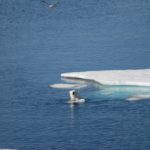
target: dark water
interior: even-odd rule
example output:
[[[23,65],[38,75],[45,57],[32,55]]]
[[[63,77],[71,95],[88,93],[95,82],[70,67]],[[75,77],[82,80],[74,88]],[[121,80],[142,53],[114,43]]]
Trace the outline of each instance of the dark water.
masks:
[[[47,149],[68,150],[146,150],[150,149],[150,101],[148,100],[137,102],[128,102],[122,97],[111,97],[89,89],[81,91],[83,96],[87,99],[86,103],[72,107],[66,102],[68,101],[67,90],[49,89],[48,85],[53,83],[60,82],[60,73],[64,72],[94,70],[150,68],[150,63],[149,59],[150,53],[150,0],[128,0],[124,1],[120,0],[60,0],[56,8],[50,9],[43,3],[38,0],[0,0],[0,148],[13,148],[21,150],[43,150]],[[127,93],[123,90],[119,95]],[[52,4],[56,1],[48,1]]]

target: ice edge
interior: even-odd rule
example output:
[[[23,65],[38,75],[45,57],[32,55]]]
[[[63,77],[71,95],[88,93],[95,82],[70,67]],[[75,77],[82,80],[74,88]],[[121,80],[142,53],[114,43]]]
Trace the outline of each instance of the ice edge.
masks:
[[[150,69],[137,69],[135,70],[115,70],[97,71],[92,71],[78,72],[62,73],[61,76],[63,78],[68,78],[77,79],[88,80],[96,82],[103,85],[119,85],[136,86],[150,86]]]

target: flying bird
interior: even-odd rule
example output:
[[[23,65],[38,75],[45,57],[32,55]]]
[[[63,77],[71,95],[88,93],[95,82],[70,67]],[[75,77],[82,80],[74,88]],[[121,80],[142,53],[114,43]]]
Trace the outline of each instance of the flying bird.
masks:
[[[43,0],[40,1],[42,2],[48,6],[49,8],[53,8],[57,6],[58,2],[58,1],[53,4],[49,4],[47,1]]]

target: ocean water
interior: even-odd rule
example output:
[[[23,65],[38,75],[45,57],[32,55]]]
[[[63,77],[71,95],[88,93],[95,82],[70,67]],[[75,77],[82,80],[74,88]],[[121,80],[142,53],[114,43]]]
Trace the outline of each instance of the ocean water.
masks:
[[[107,87],[98,89],[93,87],[80,90],[81,95],[86,98],[86,103],[73,106],[67,103],[69,99],[67,90],[50,89],[47,85],[60,82],[60,74],[65,72],[95,70],[132,69],[141,69],[150,68],[150,63],[149,59],[150,53],[150,1],[146,0],[128,0],[124,1],[120,0],[60,0],[56,7],[49,9],[47,5],[38,0],[0,0],[0,148],[6,148],[22,150],[100,150],[150,150],[150,100],[146,100],[135,102],[130,102],[125,99],[127,95],[141,93],[145,92],[145,88],[138,89],[132,88]],[[49,0],[48,3],[55,3],[55,1]]]

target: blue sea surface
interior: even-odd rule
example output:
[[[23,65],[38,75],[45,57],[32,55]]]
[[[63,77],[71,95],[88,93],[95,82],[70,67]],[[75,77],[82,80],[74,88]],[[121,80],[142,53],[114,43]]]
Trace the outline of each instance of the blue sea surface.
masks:
[[[0,0],[0,148],[6,148],[22,150],[119,150],[150,150],[150,99],[136,102],[132,102],[125,100],[129,93],[135,94],[142,93],[143,89],[122,88],[116,89],[116,87],[93,89],[84,89],[80,91],[82,96],[87,100],[84,104],[76,105],[74,107],[67,103],[69,99],[67,90],[51,89],[47,85],[60,82],[60,74],[65,72],[95,70],[140,69],[150,68],[150,1],[148,0],[60,0],[56,7],[49,9],[47,5],[39,0]],[[55,4],[55,0],[47,0],[51,4]]]

